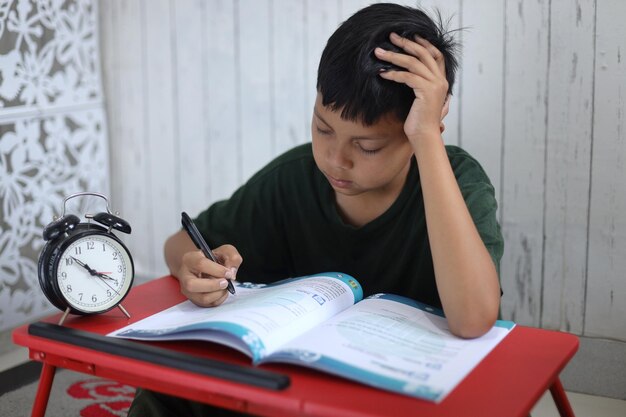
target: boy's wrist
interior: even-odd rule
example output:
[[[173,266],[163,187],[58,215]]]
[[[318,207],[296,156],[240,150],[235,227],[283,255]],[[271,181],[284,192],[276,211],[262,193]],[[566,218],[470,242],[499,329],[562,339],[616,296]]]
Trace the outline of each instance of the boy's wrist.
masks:
[[[412,146],[415,154],[417,155],[430,149],[435,149],[443,147],[443,139],[440,131],[438,127],[435,129],[425,130],[419,133],[411,135],[408,139]]]

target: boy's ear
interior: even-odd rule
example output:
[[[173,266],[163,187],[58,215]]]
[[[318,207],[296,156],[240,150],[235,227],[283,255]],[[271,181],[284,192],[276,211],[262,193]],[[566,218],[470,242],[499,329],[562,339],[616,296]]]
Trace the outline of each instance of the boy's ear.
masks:
[[[445,118],[449,111],[449,105],[450,103],[451,95],[447,95],[446,99],[443,106],[441,113],[440,124],[440,133],[443,133],[445,129],[445,126],[443,122],[444,118]]]
[[[449,107],[451,98],[451,95],[448,94],[445,101],[441,112],[441,116],[440,120],[443,121],[444,117],[445,118],[449,111]]]

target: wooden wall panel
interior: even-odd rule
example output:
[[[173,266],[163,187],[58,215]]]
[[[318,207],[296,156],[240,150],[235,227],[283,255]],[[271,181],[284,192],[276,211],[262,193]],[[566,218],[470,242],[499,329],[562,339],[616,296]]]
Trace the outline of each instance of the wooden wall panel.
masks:
[[[180,223],[177,219],[180,211],[181,191],[179,184],[181,174],[177,158],[181,143],[178,139],[177,126],[172,115],[176,114],[175,90],[176,86],[174,74],[176,70],[172,47],[173,17],[170,0],[156,0],[143,5],[143,33],[145,68],[143,79],[143,85],[146,103],[144,108],[145,130],[144,146],[147,159],[147,186],[145,196],[149,202],[147,216],[152,226],[147,230],[137,230],[137,233],[145,234],[146,238],[142,244],[147,245],[150,249],[152,269],[159,275],[169,273],[162,255],[165,239],[180,227]]]
[[[623,278],[626,235],[624,108],[626,34],[619,18],[626,14],[622,3],[599,2],[586,0],[574,4],[550,1],[493,0],[440,2],[427,0],[418,2],[429,11],[436,5],[455,27],[462,27],[463,53],[452,110],[446,121],[445,142],[461,144],[482,163],[496,188],[505,240],[505,253],[501,269],[503,317],[525,323],[626,341],[626,330],[620,322],[626,311],[626,282]],[[112,203],[136,229],[128,242],[133,249],[139,273],[147,277],[162,273],[162,239],[178,227],[179,211],[184,209],[195,215],[215,200],[225,198],[274,156],[297,143],[308,141],[319,56],[328,38],[341,21],[372,1],[332,0],[292,2],[283,0],[235,0],[132,2],[115,0],[101,3],[102,54],[111,146]]]
[[[242,144],[239,124],[238,65],[239,56],[236,44],[238,23],[237,19],[238,3],[231,0],[212,0],[206,3],[204,22],[206,41],[206,51],[204,55],[204,67],[206,71],[203,75],[205,82],[206,118],[208,133],[205,139],[209,145],[209,153],[206,165],[206,174],[210,184],[210,195],[196,195],[198,211],[208,207],[209,203],[229,197],[242,180],[241,153]]]
[[[339,25],[339,13],[336,0],[308,0],[306,2],[305,23],[306,21],[305,42],[306,53],[305,56],[305,82],[304,86],[306,97],[305,118],[306,139],[310,140],[310,127],[311,123],[313,106],[315,102],[317,90],[316,91],[317,72],[322,52],[326,45],[328,39]]]
[[[136,271],[152,270],[155,255],[151,244],[153,225],[148,214],[151,210],[152,203],[147,195],[149,187],[147,169],[150,156],[145,150],[145,127],[144,111],[146,104],[144,81],[144,45],[142,41],[144,32],[142,2],[111,1],[110,10],[115,26],[114,32],[106,35],[104,42],[111,43],[106,48],[117,64],[113,79],[106,91],[105,95],[109,108],[111,155],[111,203],[114,210],[118,210],[121,216],[131,223],[134,232],[125,239],[133,253]]]
[[[272,106],[270,85],[272,76],[270,70],[272,57],[271,46],[270,14],[271,6],[270,0],[240,0],[238,9],[237,48],[239,56],[237,72],[239,92],[240,124],[242,143],[240,156],[242,173],[241,180],[245,181],[272,158],[273,140],[271,126],[272,122],[271,111]]]
[[[306,116],[312,111],[309,104],[307,91],[316,87],[313,85],[305,85],[305,67],[307,51],[305,41],[305,32],[306,28],[304,16],[306,4],[302,2],[281,2],[274,0],[271,4],[269,27],[271,31],[270,46],[271,100],[269,104],[270,110],[271,136],[272,140],[271,155],[277,155],[297,145],[308,141],[310,136],[308,126],[310,119]]]
[[[502,283],[505,296],[502,302],[502,313],[504,318],[516,321],[521,324],[538,325],[541,314],[543,228],[546,132],[548,48],[549,22],[548,1],[532,2],[518,0],[507,2],[506,9],[504,74],[504,113],[503,192],[501,206],[506,249],[501,268]]]
[[[338,0],[337,3],[339,21],[338,23],[340,24],[351,16],[356,12],[361,9],[379,1],[371,0]]]
[[[210,147],[206,131],[207,108],[204,99],[204,89],[206,77],[206,69],[204,55],[208,53],[204,40],[206,27],[203,17],[206,4],[201,0],[182,0],[172,2],[173,35],[172,44],[174,58],[175,92],[176,107],[174,117],[178,147],[175,161],[180,177],[178,185],[180,191],[179,208],[192,213],[198,213],[205,205],[203,201],[210,193],[210,176],[213,170],[208,164]]]
[[[588,268],[587,277],[584,333],[590,336],[610,337],[626,341],[626,235],[626,113],[625,108],[626,86],[626,27],[623,23],[623,18],[626,14],[626,2],[598,2],[597,7],[595,63],[595,84],[593,118],[592,179],[591,183]]]
[[[463,18],[463,52],[462,65],[458,80],[463,95],[460,108],[461,146],[476,157],[488,174],[495,189],[498,202],[502,199],[500,183],[502,166],[501,157],[503,138],[503,90],[504,30],[505,2],[482,1],[463,2],[462,14]]]
[[[578,1],[578,7],[574,8],[564,2],[551,2],[551,15],[559,17],[551,19],[550,30],[549,86],[547,119],[548,123],[545,183],[545,244],[543,256],[542,315],[540,323],[542,327],[571,331],[580,334],[583,329],[583,323],[586,270],[587,233],[589,208],[591,129],[593,98],[595,7],[594,0]]]

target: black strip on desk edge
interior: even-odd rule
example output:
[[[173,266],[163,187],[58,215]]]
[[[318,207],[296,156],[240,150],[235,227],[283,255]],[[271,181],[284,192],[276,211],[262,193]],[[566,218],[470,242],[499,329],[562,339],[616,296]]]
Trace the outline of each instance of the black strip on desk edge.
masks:
[[[29,334],[111,354],[139,360],[217,378],[273,390],[281,390],[289,386],[290,380],[288,376],[260,369],[192,356],[186,356],[179,352],[135,342],[130,340],[114,338],[44,322],[37,322],[29,325],[28,330]]]

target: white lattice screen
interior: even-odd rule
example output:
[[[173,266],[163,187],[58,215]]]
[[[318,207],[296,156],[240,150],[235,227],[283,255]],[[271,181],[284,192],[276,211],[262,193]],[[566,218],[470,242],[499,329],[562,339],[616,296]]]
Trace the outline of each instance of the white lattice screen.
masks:
[[[109,192],[109,169],[105,114],[102,95],[99,53],[97,3],[90,0],[0,0],[0,304],[0,332],[52,311],[40,288],[37,276],[37,258],[43,243],[41,231],[62,210],[64,196],[80,191]]]

